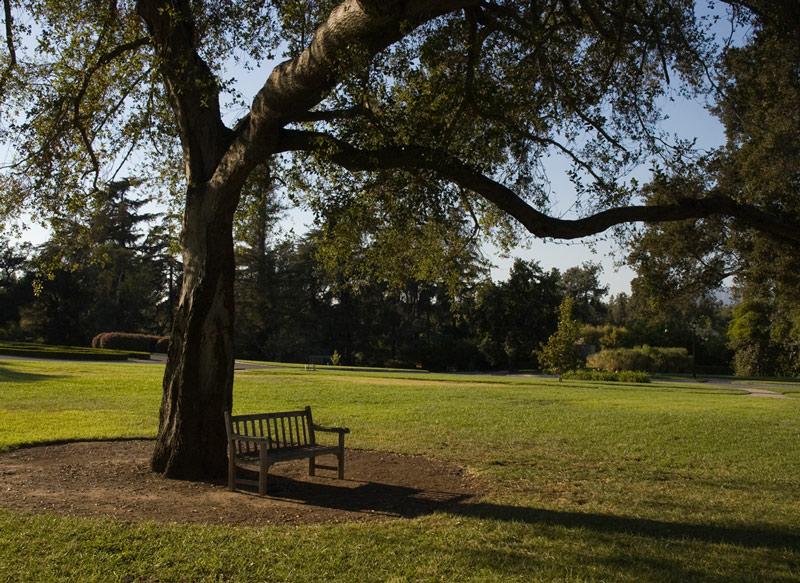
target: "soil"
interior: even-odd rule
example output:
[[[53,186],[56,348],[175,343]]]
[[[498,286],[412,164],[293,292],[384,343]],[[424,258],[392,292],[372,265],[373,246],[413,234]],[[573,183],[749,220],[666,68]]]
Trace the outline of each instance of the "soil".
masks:
[[[308,476],[308,462],[304,460],[275,464],[270,469],[267,497],[259,496],[256,490],[241,489],[231,493],[223,483],[192,482],[166,479],[150,471],[148,465],[154,442],[145,440],[79,442],[23,448],[0,455],[0,507],[83,517],[112,517],[128,521],[151,521],[177,523],[247,525],[331,523],[409,518],[476,501],[486,490],[486,485],[461,467],[423,457],[347,449],[345,459],[345,480],[338,480],[334,471],[318,470],[315,477]]]

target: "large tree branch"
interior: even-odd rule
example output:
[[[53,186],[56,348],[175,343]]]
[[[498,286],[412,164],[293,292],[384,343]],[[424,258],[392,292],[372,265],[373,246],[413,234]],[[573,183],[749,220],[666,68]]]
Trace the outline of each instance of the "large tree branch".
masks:
[[[178,0],[171,2],[164,0],[137,0],[137,11],[147,25],[171,101],[180,133],[185,157],[188,184],[199,184],[211,178],[231,139],[231,132],[222,122],[219,100],[220,88],[214,75],[207,63],[199,55],[190,2],[186,0]]]
[[[316,31],[308,48],[295,59],[283,63],[275,68],[253,102],[252,115],[255,120],[279,120],[281,126],[312,108],[354,67],[359,67],[363,62],[404,37],[414,28],[439,16],[466,7],[478,5],[480,0],[413,0],[402,2],[395,0],[346,0],[333,10],[328,18]]]
[[[366,108],[362,105],[356,105],[345,109],[308,111],[300,115],[296,121],[309,122],[329,122],[338,120],[355,118],[368,112]]]
[[[279,130],[289,123],[308,119],[310,111],[347,75],[362,68],[372,57],[402,38],[415,28],[437,17],[462,8],[479,5],[479,0],[345,0],[332,11],[326,21],[318,27],[309,45],[298,57],[280,64],[271,73],[265,84],[255,97],[250,113],[237,124],[235,141],[220,164],[215,179],[226,180],[231,178],[243,180],[252,168],[274,152]]]
[[[287,130],[281,132],[280,150],[314,152],[351,171],[369,171],[395,169],[418,169],[431,171],[443,178],[478,194],[519,221],[529,232],[538,237],[548,237],[560,239],[575,239],[600,233],[616,225],[637,222],[665,222],[721,215],[729,216],[743,221],[752,227],[800,245],[800,222],[786,217],[767,213],[753,206],[741,204],[726,196],[713,195],[703,198],[686,198],[672,204],[645,206],[625,206],[604,210],[587,217],[571,220],[553,218],[537,210],[506,186],[485,175],[473,167],[440,150],[416,146],[393,147],[370,151],[361,150],[343,141],[322,133]]]

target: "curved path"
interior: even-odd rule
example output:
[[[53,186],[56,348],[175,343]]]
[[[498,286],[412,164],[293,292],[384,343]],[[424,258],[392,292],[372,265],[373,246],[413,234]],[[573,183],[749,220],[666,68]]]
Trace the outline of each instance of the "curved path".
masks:
[[[772,398],[789,398],[787,395],[771,390],[779,387],[794,388],[798,385],[790,385],[770,384],[747,381],[742,381],[731,379],[707,378],[706,384],[718,386],[724,386],[741,390],[746,391],[748,396]]]

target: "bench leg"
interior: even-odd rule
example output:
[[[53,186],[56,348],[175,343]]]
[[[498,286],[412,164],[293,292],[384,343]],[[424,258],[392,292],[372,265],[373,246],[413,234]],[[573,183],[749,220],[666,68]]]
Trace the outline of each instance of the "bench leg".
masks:
[[[228,489],[231,491],[235,491],[236,487],[236,467],[235,460],[233,452],[229,452],[228,478]]]
[[[309,457],[309,476],[315,476],[316,462],[316,458],[314,457]]]
[[[343,481],[344,477],[344,434],[340,433],[339,436],[339,442],[338,463],[338,478]]]
[[[267,475],[268,471],[267,458],[267,451],[266,447],[262,446],[259,449],[259,494],[263,496],[267,494]]]

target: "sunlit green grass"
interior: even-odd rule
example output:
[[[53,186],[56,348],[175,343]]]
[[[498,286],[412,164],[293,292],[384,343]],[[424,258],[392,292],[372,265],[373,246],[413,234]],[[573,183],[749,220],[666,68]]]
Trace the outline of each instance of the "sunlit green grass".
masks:
[[[691,383],[636,385],[573,383],[512,377],[400,374],[268,369],[236,373],[234,407],[236,413],[289,409],[312,404],[317,422],[351,427],[347,446],[425,455],[462,464],[493,485],[485,499],[450,513],[380,524],[253,528],[135,524],[0,512],[0,580],[19,581],[568,581],[800,581],[800,400],[750,398],[733,389]],[[162,368],[154,365],[0,362],[0,450],[50,440],[155,436]]]

